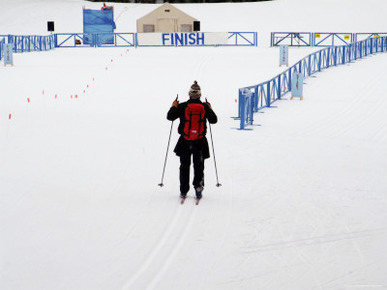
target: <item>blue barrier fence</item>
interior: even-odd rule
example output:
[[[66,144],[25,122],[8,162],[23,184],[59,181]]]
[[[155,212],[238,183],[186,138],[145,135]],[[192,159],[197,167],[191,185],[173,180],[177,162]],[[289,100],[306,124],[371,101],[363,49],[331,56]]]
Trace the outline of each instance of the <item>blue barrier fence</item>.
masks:
[[[8,38],[7,42],[9,43],[13,43],[13,48],[14,52],[21,52],[42,51],[46,51],[55,48],[55,37],[54,35],[42,36],[30,35],[28,36],[10,35],[6,38]]]
[[[287,45],[292,46],[313,46],[322,47],[333,46],[346,45],[362,40],[369,38],[375,38],[387,36],[387,33],[343,33],[321,32],[315,32],[311,33],[305,32],[271,32],[271,46]]]
[[[4,47],[3,47],[5,43],[5,37],[7,36],[1,35],[0,36],[0,61],[2,60],[4,51]]]
[[[355,38],[355,34],[353,33],[332,33],[316,32],[318,33],[313,33],[312,42],[313,40],[313,46],[321,46],[323,47],[328,46],[332,46],[345,45],[353,43]]]
[[[3,46],[5,42],[5,40],[4,39],[0,39],[0,62],[2,60],[3,54]]]
[[[355,40],[354,40],[355,42],[363,40],[368,38],[383,37],[387,36],[387,32],[381,33],[382,32],[377,33],[373,32],[375,33],[356,33],[354,34]]]
[[[70,33],[59,33],[55,35],[55,47],[110,47],[132,47],[137,46],[137,33],[118,33],[108,34],[104,33],[98,34],[71,33]],[[105,43],[104,39],[108,36],[112,38],[112,43]]]
[[[272,32],[271,35],[271,46],[285,45],[294,46],[311,46],[312,44],[312,33],[308,32]]]
[[[228,34],[228,38],[231,42],[227,45],[222,45],[225,46],[258,46],[258,36],[257,32],[229,32]]]
[[[45,51],[59,47],[63,48],[76,47],[133,47],[140,46],[137,40],[137,33],[102,33],[98,34],[82,33],[59,33],[46,36],[36,36],[30,35],[26,36],[10,35],[6,35],[0,36],[6,39],[8,43],[13,43],[15,52]],[[229,32],[228,35],[229,44],[221,46],[257,46],[258,42],[258,37],[256,32]],[[104,41],[107,37],[112,40],[107,43]],[[214,46],[218,46],[215,43]]]
[[[310,54],[285,71],[268,81],[256,85],[240,88],[238,92],[239,96],[238,118],[240,119],[240,129],[245,129],[246,126],[253,125],[253,116],[255,112],[271,106],[273,102],[281,99],[283,95],[292,90],[291,85],[292,73],[297,72],[301,73],[306,77],[310,76],[324,69],[334,66],[347,63],[374,53],[383,52],[387,52],[387,37],[378,37],[374,38],[368,38],[364,40],[341,46],[331,46]]]

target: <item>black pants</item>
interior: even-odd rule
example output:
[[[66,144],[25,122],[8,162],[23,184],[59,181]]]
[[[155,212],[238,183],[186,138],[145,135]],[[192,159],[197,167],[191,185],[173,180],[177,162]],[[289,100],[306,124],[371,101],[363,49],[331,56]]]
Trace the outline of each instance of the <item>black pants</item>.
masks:
[[[180,192],[185,195],[189,191],[190,187],[189,183],[190,179],[190,175],[191,155],[193,161],[194,175],[193,184],[194,188],[203,187],[204,185],[204,162],[203,151],[201,147],[195,146],[189,146],[188,150],[184,150],[186,151],[180,157]]]

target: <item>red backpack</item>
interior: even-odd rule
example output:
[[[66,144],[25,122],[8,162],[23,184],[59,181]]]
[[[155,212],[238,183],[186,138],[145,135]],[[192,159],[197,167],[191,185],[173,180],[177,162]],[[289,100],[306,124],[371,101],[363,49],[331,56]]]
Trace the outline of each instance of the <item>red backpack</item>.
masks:
[[[199,103],[191,103],[186,106],[185,113],[184,136],[184,139],[189,141],[198,140],[204,137],[205,117],[205,109],[203,104]]]

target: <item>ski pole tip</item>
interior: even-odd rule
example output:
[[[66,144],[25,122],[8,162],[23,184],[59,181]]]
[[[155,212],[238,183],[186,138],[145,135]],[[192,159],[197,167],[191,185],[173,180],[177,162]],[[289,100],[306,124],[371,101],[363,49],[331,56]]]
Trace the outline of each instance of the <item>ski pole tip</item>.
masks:
[[[162,183],[158,184],[158,186],[163,187],[164,185],[165,184]]]
[[[222,186],[222,184],[218,183],[215,185],[218,187]]]

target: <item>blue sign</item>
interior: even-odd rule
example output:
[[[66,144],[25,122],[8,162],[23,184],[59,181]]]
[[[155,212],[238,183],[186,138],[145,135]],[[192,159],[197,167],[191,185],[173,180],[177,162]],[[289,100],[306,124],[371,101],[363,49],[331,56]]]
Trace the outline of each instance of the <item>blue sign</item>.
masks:
[[[13,66],[13,43],[7,43],[5,44],[4,45],[4,65],[6,65],[8,64]]]
[[[283,65],[289,66],[288,65],[288,45],[280,45],[280,66]]]
[[[293,72],[292,78],[292,82],[291,93],[292,94],[291,99],[293,99],[293,97],[299,97],[302,101],[303,97],[303,85],[304,77],[302,73],[297,72]]]

